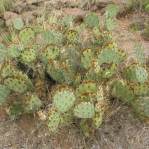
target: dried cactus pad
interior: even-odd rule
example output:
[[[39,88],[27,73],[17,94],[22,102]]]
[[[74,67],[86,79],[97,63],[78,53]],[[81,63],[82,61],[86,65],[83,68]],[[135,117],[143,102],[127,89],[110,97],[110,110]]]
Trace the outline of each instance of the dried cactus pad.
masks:
[[[66,87],[67,88],[63,88],[59,90],[57,90],[55,91],[52,98],[53,98],[53,102],[55,107],[56,107],[58,111],[63,113],[67,111],[73,106],[76,99],[74,92],[70,88]]]
[[[134,110],[140,118],[140,119],[147,120],[148,122],[149,118],[149,97],[141,97],[139,98],[132,103],[133,108]]]
[[[58,128],[61,121],[61,118],[60,113],[59,113],[55,111],[50,110],[52,111],[49,113],[48,122],[48,127],[50,132],[55,132]]]
[[[74,109],[74,115],[79,118],[93,118],[95,114],[95,109],[93,104],[89,102],[81,102],[81,103],[77,105]]]
[[[10,92],[10,90],[6,87],[8,86],[2,85],[0,83],[0,105],[4,103],[7,97],[9,96]]]

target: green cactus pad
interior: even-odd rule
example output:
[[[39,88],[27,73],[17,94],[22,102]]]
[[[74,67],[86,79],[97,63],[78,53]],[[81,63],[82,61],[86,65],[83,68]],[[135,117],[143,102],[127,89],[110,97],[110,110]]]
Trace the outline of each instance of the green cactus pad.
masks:
[[[112,85],[111,92],[112,96],[117,98],[121,100],[126,103],[130,104],[134,99],[134,95],[132,90],[130,90],[130,89],[124,82],[117,80],[113,82]]]
[[[141,97],[139,98],[132,103],[132,106],[134,110],[140,118],[140,119],[149,121],[149,97]]]
[[[92,103],[88,102],[83,102],[79,104],[74,108],[74,115],[79,118],[93,118],[95,114],[95,112],[94,105]]]
[[[123,54],[118,51],[117,51],[113,49],[107,48],[108,49],[103,49],[99,55],[98,56],[98,61],[100,65],[105,63],[107,64],[116,63],[114,64],[119,64],[124,58]]]
[[[55,61],[50,61],[48,65],[47,66],[47,72],[51,77],[51,78],[60,83],[64,83],[69,84],[73,83],[73,82],[75,79],[75,73],[73,69],[71,69],[70,65],[65,62],[58,61],[54,60]]]
[[[41,101],[36,94],[30,94],[32,95],[28,94],[26,98],[25,109],[26,112],[29,113],[34,112],[38,110],[40,110],[38,109],[42,106],[42,102]]]
[[[13,76],[5,79],[4,82],[5,85],[11,90],[15,92],[22,93],[23,93],[32,88],[32,83],[31,81],[26,75],[19,72],[17,73]]]
[[[11,44],[8,48],[8,54],[10,58],[18,58],[20,56],[22,49],[19,45],[12,44],[12,46]]]
[[[24,110],[21,103],[19,102],[14,102],[16,103],[12,103],[10,107],[8,108],[7,112],[10,117],[12,120],[16,120],[17,118],[23,114]]]
[[[55,32],[57,31],[49,30],[51,31],[46,31],[42,33],[42,37],[44,38],[46,44],[52,44],[57,45],[58,44],[62,44],[63,40],[63,34],[59,33],[61,32]]]
[[[0,76],[3,78],[9,77],[15,74],[16,72],[16,70],[14,66],[8,63],[5,63],[2,67],[1,69]]]
[[[9,88],[7,86],[0,84],[0,105],[1,105],[5,102],[7,97],[9,96],[10,92]]]
[[[23,51],[22,52],[20,56],[20,62],[24,63],[22,64],[30,65],[34,64],[34,63],[37,59],[37,54],[35,50],[33,49],[27,49]]]
[[[100,127],[103,121],[103,114],[101,113],[96,113],[94,117],[93,118],[93,125],[96,129]]]
[[[85,82],[84,82],[79,85],[76,91],[77,91],[77,95],[79,96],[87,94],[96,94],[97,90],[97,86],[95,82],[89,81]]]
[[[87,49],[83,51],[81,58],[81,62],[82,66],[86,69],[90,68],[92,66],[92,62],[94,58],[94,54],[92,50],[93,49]]]
[[[147,70],[143,67],[135,65],[134,65],[127,67],[123,73],[123,75],[128,81],[132,82],[136,83],[134,82],[138,83],[142,83],[146,82],[149,78],[149,76]]]
[[[94,13],[89,13],[85,18],[85,24],[89,27],[94,28],[95,27],[99,27],[99,17]]]
[[[30,28],[26,28],[22,30],[21,30],[19,34],[19,38],[22,44],[26,46],[26,45],[31,43],[35,37],[35,35],[34,31]]]
[[[66,41],[69,43],[74,44],[72,43],[77,43],[79,40],[78,32],[74,30],[69,30],[65,33],[66,39]]]
[[[75,95],[72,89],[68,87],[66,87],[58,89],[54,92],[52,97],[54,106],[56,107],[58,111],[62,113],[66,112],[73,106],[76,99]]]
[[[53,60],[57,58],[60,54],[60,49],[58,47],[54,46],[50,45],[52,46],[48,46],[45,50],[43,50],[41,54],[41,58],[42,62],[45,62],[43,63],[47,64],[49,60]]]
[[[59,125],[61,121],[61,117],[60,113],[59,113],[55,111],[50,110],[52,111],[49,113],[48,122],[48,127],[50,132],[56,132],[58,129]]]
[[[145,83],[141,84],[136,84],[130,87],[134,88],[133,89],[135,95],[140,96],[149,96],[149,84],[148,83]]]

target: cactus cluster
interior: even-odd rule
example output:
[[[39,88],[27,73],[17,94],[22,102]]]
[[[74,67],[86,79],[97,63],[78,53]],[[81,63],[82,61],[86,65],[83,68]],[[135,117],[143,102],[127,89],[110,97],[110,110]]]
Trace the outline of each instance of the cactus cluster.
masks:
[[[8,114],[14,119],[25,113],[31,114],[36,112],[41,109],[45,109],[47,126],[51,132],[56,132],[61,127],[73,123],[78,124],[86,136],[87,136],[102,125],[107,114],[110,104],[110,99],[114,97],[121,100],[123,102],[129,104],[142,119],[149,119],[149,115],[148,108],[149,104],[148,100],[149,92],[149,72],[146,65],[136,60],[136,63],[123,65],[128,55],[123,50],[119,49],[107,27],[101,25],[99,17],[94,13],[89,13],[84,19],[84,21],[79,23],[72,17],[65,17],[59,16],[49,20],[43,28],[37,29],[39,27],[23,27],[23,29],[15,31],[15,38],[12,38],[12,42],[5,46],[0,47],[0,51],[3,55],[0,66],[0,105],[4,105]],[[105,16],[111,19],[116,15],[116,12],[111,5],[108,9],[113,10],[111,15],[108,11]],[[5,49],[4,53],[1,49]]]

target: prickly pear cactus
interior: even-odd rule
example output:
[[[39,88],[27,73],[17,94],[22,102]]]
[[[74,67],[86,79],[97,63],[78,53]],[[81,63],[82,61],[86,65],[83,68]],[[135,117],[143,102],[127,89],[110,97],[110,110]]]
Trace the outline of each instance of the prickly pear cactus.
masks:
[[[42,105],[42,102],[41,101],[35,93],[33,94],[29,93],[31,94],[27,94],[25,98],[24,108],[26,113],[32,113],[38,111]]]
[[[55,91],[52,92],[54,92],[52,97],[53,101],[53,104],[58,111],[62,113],[66,112],[71,109],[72,105],[73,106],[76,99],[74,92],[71,88],[67,87],[63,87],[59,86]]]
[[[93,118],[95,114],[95,109],[93,104],[89,102],[81,102],[81,103],[75,106],[74,111],[74,115],[78,118]]]
[[[43,63],[47,64],[49,62],[47,61],[54,60],[59,57],[60,53],[60,48],[56,46],[50,45],[44,49],[41,54],[41,59]]]
[[[24,29],[20,31],[19,36],[19,38],[21,42],[24,46],[28,46],[28,43],[30,45],[34,39],[35,35],[35,34],[32,28],[24,28]]]
[[[136,99],[132,104],[132,106],[137,115],[141,118],[140,119],[144,120],[148,122],[149,122],[149,97],[140,97]]]
[[[146,70],[147,69],[141,66],[135,65],[131,65],[133,66],[128,66],[123,73],[124,78],[129,81],[135,83],[146,83],[144,82],[148,81],[149,78],[148,71]]]
[[[60,113],[56,111],[53,109],[52,108],[49,112],[48,121],[48,127],[51,133],[52,132],[56,132],[57,131],[61,121],[61,117]]]
[[[24,74],[20,72],[19,72],[14,75],[5,79],[4,82],[5,85],[12,91],[19,93],[24,93],[32,88],[33,85],[32,84],[31,80]]]
[[[111,92],[112,96],[117,98],[123,101],[124,102],[128,103],[129,105],[132,101],[133,103],[134,96],[133,92],[126,83],[123,82],[125,81],[119,80],[115,80],[117,81],[113,81],[111,87]]]
[[[84,19],[80,20],[71,16],[66,16],[64,17],[59,14],[55,14],[54,16],[48,16],[47,20],[37,20],[38,24],[30,25],[30,27],[25,27],[20,20],[17,20],[14,25],[15,29],[7,40],[3,39],[0,45],[0,106],[4,106],[9,116],[13,119],[15,119],[24,114],[39,113],[42,109],[45,114],[44,119],[51,133],[53,132],[57,132],[61,127],[73,124],[79,125],[86,136],[94,133],[103,123],[108,114],[110,105],[110,99],[118,99],[122,102],[130,105],[141,119],[145,120],[149,118],[148,106],[149,86],[149,72],[145,60],[144,51],[135,50],[137,59],[133,60],[133,65],[131,62],[125,63],[127,56],[117,45],[110,31],[115,25],[117,9],[114,5],[111,5],[106,8],[105,16],[105,20],[100,23],[100,17],[94,13],[90,13],[86,15]]]
[[[7,88],[7,86],[0,84],[0,105],[4,103],[5,102],[7,97],[9,96],[10,92],[9,88]]]
[[[37,51],[36,51],[33,49],[27,49],[23,51],[22,52],[20,56],[20,62],[26,65],[30,66],[34,66],[35,63],[37,59],[36,60],[37,56]]]
[[[85,50],[84,50],[82,55],[81,58],[81,62],[82,66],[86,69],[88,69],[92,66],[92,62],[93,62],[95,55],[94,57],[94,53],[92,49],[87,49]]]

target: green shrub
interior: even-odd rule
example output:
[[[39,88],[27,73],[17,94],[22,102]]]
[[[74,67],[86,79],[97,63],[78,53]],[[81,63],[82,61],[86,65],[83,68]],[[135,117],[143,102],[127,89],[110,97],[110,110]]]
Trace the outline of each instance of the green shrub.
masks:
[[[21,115],[26,113],[30,114],[35,113],[41,109],[44,109],[47,114],[46,121],[49,128],[50,132],[57,132],[60,127],[74,123],[80,127],[86,136],[89,136],[90,132],[100,127],[103,123],[109,108],[111,98],[115,98],[120,100],[125,103],[130,105],[139,116],[148,119],[149,115],[147,109],[149,105],[147,95],[148,97],[149,85],[149,72],[144,62],[144,55],[142,51],[141,52],[135,49],[136,59],[135,58],[136,63],[124,65],[127,56],[125,52],[117,47],[117,45],[113,39],[108,26],[100,24],[100,18],[94,13],[88,13],[83,22],[77,23],[71,19],[58,18],[64,21],[47,21],[47,28],[44,28],[39,31],[33,27],[21,27],[17,24],[18,31],[15,25],[15,36],[17,40],[12,39],[11,43],[5,46],[3,45],[0,46],[1,61],[0,74],[0,104],[4,106],[12,119],[16,119]],[[104,19],[114,19],[118,10],[112,4],[108,8]],[[40,42],[38,42],[37,37],[40,37]],[[44,106],[49,107],[48,111]],[[11,101],[9,97],[14,98]],[[123,64],[123,69],[120,68]]]

